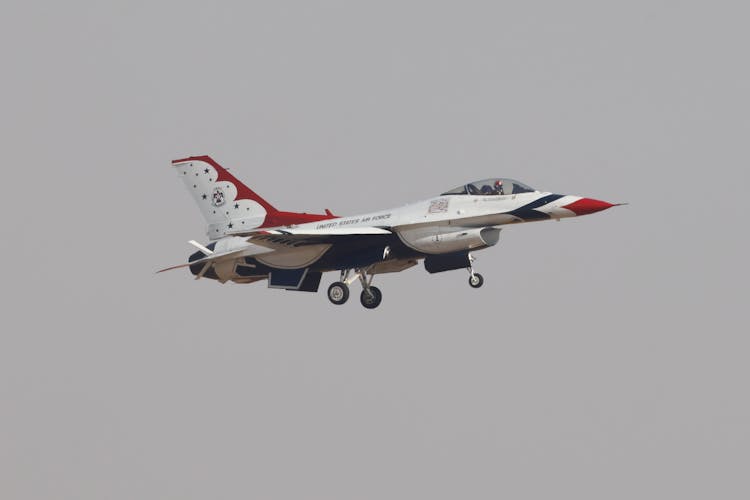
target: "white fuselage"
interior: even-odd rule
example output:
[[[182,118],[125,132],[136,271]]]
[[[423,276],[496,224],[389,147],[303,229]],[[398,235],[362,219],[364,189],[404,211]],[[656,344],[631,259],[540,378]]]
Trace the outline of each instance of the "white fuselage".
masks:
[[[344,217],[293,226],[294,228],[321,229],[364,227],[388,227],[396,229],[407,226],[428,224],[441,225],[458,225],[467,227],[494,226],[524,221],[508,213],[552,193],[533,192],[502,196],[447,195],[411,203],[401,207],[358,215]],[[577,196],[563,196],[557,200],[537,209],[555,219],[575,216],[576,213],[561,207],[581,198]]]
[[[536,191],[507,195],[444,195],[412,203],[401,207],[374,212],[282,227],[268,230],[270,234],[280,235],[307,236],[344,234],[376,235],[393,234],[416,255],[432,255],[449,254],[477,250],[495,245],[499,241],[500,225],[576,216],[574,212],[563,207],[582,198],[577,196],[565,196]],[[248,240],[241,230],[217,240],[215,248],[217,252],[241,251],[237,258],[252,257],[262,264],[279,269],[292,269],[310,266],[317,262],[332,245],[327,243],[283,247],[272,250],[262,244],[254,244],[252,239]],[[226,262],[215,266],[218,275],[230,279],[233,275],[234,263]]]
[[[530,192],[507,195],[481,196],[469,195],[445,195],[416,202],[397,208],[298,225],[288,227],[290,232],[325,231],[371,227],[387,228],[397,234],[406,245],[419,252],[430,254],[447,253],[490,246],[496,243],[498,229],[490,230],[500,225],[538,220],[555,219],[576,216],[574,212],[562,207],[581,198],[576,196],[564,196],[533,209],[541,215],[537,218],[525,219],[512,212],[551,195],[551,193]]]

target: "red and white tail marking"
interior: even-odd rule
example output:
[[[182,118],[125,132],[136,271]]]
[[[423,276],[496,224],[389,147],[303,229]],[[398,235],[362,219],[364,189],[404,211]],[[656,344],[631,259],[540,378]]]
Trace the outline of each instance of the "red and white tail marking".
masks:
[[[276,210],[207,156],[201,156],[172,161],[173,165],[197,204],[208,224],[207,231],[209,238],[214,239],[224,236],[229,231],[236,228],[254,229],[261,226],[265,221],[267,210],[264,205],[268,206],[271,210]]]
[[[199,207],[208,224],[207,231],[209,238],[215,239],[231,234],[243,233],[256,228],[274,227],[337,218],[329,210],[323,215],[279,211],[247,186],[237,179],[209,156],[196,156],[172,161],[173,165]]]

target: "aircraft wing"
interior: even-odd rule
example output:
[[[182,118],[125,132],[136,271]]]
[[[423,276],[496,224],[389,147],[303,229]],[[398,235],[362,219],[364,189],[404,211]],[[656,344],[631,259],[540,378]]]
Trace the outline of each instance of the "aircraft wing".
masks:
[[[359,227],[353,228],[304,229],[294,228],[286,228],[260,231],[247,235],[247,242],[277,251],[291,250],[302,247],[317,245],[325,245],[334,249],[340,256],[339,262],[343,267],[354,268],[366,266],[372,274],[380,274],[398,272],[416,265],[417,261],[411,258],[407,259],[389,258],[390,249],[388,245],[390,238],[394,233],[388,229],[377,227]]]
[[[220,253],[212,252],[194,242],[190,242],[202,249],[203,253],[211,253],[197,260],[163,269],[158,272],[198,265],[202,265],[201,271],[196,275],[196,279],[200,278],[213,266],[245,257],[252,256],[270,267],[288,268],[291,262],[299,262],[309,258],[311,263],[320,258],[331,247],[337,248],[341,253],[342,262],[351,268],[367,265],[377,269],[377,273],[397,272],[416,264],[417,261],[388,258],[390,250],[388,246],[389,238],[394,233],[386,229],[377,227],[310,229],[286,227],[245,232],[240,235],[248,245],[244,247]]]
[[[386,236],[394,234],[386,229],[375,227],[359,227],[353,228],[303,229],[291,228],[275,229],[244,233],[248,242],[276,250],[283,248],[325,243],[334,244],[342,244],[349,240],[366,238],[378,240],[377,236]]]

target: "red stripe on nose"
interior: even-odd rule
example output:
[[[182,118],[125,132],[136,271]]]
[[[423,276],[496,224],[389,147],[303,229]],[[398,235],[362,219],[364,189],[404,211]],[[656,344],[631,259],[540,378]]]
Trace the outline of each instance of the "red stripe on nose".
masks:
[[[616,205],[604,201],[588,198],[584,198],[563,207],[561,207],[573,211],[577,216],[595,213],[609,208]]]

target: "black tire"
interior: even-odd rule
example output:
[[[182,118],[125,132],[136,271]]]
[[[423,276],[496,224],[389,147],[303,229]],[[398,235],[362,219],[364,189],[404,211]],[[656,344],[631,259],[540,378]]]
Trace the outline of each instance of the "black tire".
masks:
[[[337,305],[341,305],[345,303],[348,299],[350,294],[349,288],[345,283],[341,282],[333,282],[329,287],[327,293],[328,298],[333,304]]]
[[[469,285],[473,288],[479,288],[483,285],[484,281],[482,275],[478,273],[474,273],[469,279]]]
[[[368,309],[373,309],[379,306],[382,300],[382,293],[377,287],[371,286],[369,288],[369,293],[365,290],[362,291],[360,295],[360,301],[363,306]]]

